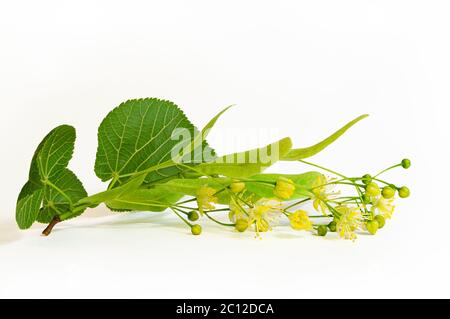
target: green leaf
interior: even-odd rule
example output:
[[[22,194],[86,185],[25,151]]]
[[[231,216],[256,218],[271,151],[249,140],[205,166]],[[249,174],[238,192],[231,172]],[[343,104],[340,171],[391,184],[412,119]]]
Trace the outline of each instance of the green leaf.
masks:
[[[165,210],[171,205],[181,199],[184,195],[174,192],[168,192],[165,189],[153,188],[151,189],[137,189],[123,194],[112,200],[106,202],[106,205],[112,209],[121,211],[125,210],[132,211],[142,211],[161,212]]]
[[[159,184],[155,185],[155,187],[166,192],[175,192],[180,194],[185,195],[196,197],[199,189],[204,186],[210,187],[218,191],[219,191],[228,186],[232,183],[232,179],[227,177],[218,177],[216,178],[208,178],[186,179],[174,179],[167,182],[163,184]],[[231,201],[228,192],[219,192],[216,196],[221,204],[227,204]]]
[[[202,135],[200,136],[204,139],[206,138],[209,133],[209,132],[214,126],[220,117],[227,111],[232,107],[235,105],[231,105],[225,108],[221,111],[208,122],[202,130]]]
[[[48,223],[59,212],[67,212],[70,208],[70,202],[74,202],[87,195],[81,183],[75,175],[71,171],[66,168],[69,162],[72,157],[76,135],[74,127],[67,125],[61,125],[52,130],[41,142],[38,146],[33,156],[30,166],[29,179],[22,189],[19,195],[16,210],[17,222],[20,228],[28,228],[36,221]],[[50,186],[52,184],[60,189],[60,191],[64,192],[64,196],[54,188]],[[82,213],[84,211],[79,211],[78,215]]]
[[[261,148],[256,149],[244,152],[231,154],[217,158],[212,162],[201,164],[195,167],[195,170],[209,176],[214,175],[221,175],[236,178],[241,178],[251,176],[260,173],[273,164],[288,153],[292,146],[291,138],[284,138],[284,139]]]
[[[193,138],[199,133],[179,108],[172,102],[151,98],[146,99],[130,100],[122,104],[107,115],[99,127],[97,156],[95,166],[96,175],[103,181],[112,180],[122,184],[132,176],[147,169],[170,160],[172,151],[178,144],[184,147],[190,144]],[[146,176],[145,182],[149,182],[177,174],[182,170],[178,167],[173,165],[169,167],[150,172]],[[191,139],[180,142],[172,138],[175,129],[184,129],[190,133]],[[204,142],[198,153],[202,154],[206,151],[213,152]]]
[[[17,202],[16,211],[16,221],[20,229],[26,229],[30,228],[35,221],[39,212],[40,207],[43,199],[43,189],[37,189],[33,193],[25,195]]]
[[[17,201],[18,202],[27,196],[31,195],[36,191],[40,189],[42,189],[42,185],[38,185],[30,181],[27,181],[22,188],[19,194]]]
[[[100,203],[109,202],[117,198],[119,198],[126,193],[131,192],[137,189],[141,186],[145,179],[145,175],[141,175],[137,177],[132,179],[122,185],[112,189],[107,190],[91,196],[83,198],[77,202],[82,205],[87,205],[90,207],[94,207],[100,204]]]
[[[249,180],[253,180],[256,182],[246,182],[246,186],[247,190],[261,197],[268,198],[274,197],[274,190],[275,184],[280,178],[289,179],[293,181],[296,187],[294,194],[289,200],[293,200],[310,196],[310,189],[315,186],[315,182],[324,175],[318,172],[313,171],[301,174],[260,174],[252,176]],[[269,182],[267,183],[260,183],[262,182]]]
[[[117,191],[115,197],[105,201],[107,205],[113,209],[118,210],[146,211],[161,212],[171,205],[177,202],[184,196],[196,196],[199,189],[204,186],[211,187],[217,191],[218,203],[226,205],[230,204],[230,197],[229,192],[223,190],[233,182],[233,179],[228,177],[212,177],[208,178],[184,179],[174,179],[162,184],[155,184],[149,189],[136,189],[121,193],[119,196]],[[292,180],[296,185],[296,189],[294,194],[289,200],[293,200],[306,197],[310,195],[309,191],[317,180],[323,174],[316,172],[309,172],[302,174],[258,174],[251,177],[246,181],[246,191],[254,194],[259,198],[270,198],[274,197],[274,186],[263,182],[268,182],[274,184],[281,178],[287,178]],[[110,190],[109,194],[113,194]]]
[[[41,180],[50,179],[66,168],[73,154],[76,135],[75,130],[72,126],[66,125],[62,125],[51,131],[44,140],[43,145],[38,150],[36,159],[38,170]],[[34,178],[35,172],[34,165],[32,162],[32,173]]]
[[[114,211],[150,210],[151,211],[162,211],[168,207],[166,206],[163,208],[154,204],[158,201],[172,204],[179,200],[183,196],[176,192],[170,191],[166,189],[161,190],[145,189],[139,189],[143,182],[146,175],[141,175],[132,179],[131,179],[125,184],[94,195],[89,197],[82,198],[77,204],[86,205],[93,207],[101,203],[105,203],[107,207]],[[149,204],[153,202],[153,206]]]
[[[148,211],[159,212],[163,211],[186,195],[195,197],[199,188],[203,186],[209,186],[219,191],[230,184],[232,180],[229,178],[199,178],[194,179],[174,179],[162,184],[154,184],[147,189],[143,188],[137,189],[138,188],[131,189],[130,185],[125,191],[124,186],[109,191],[96,199],[105,202],[107,206],[114,210],[124,211]],[[228,204],[230,199],[228,192],[222,192],[217,195],[219,203]],[[92,200],[88,198],[87,200]]]
[[[305,148],[295,149],[291,149],[286,155],[282,156],[281,160],[286,161],[295,161],[311,157],[315,155],[320,152],[335,141],[342,135],[350,128],[355,124],[369,115],[365,114],[353,120],[324,140],[317,144],[313,146]]]
[[[19,195],[18,201],[19,200],[24,197],[33,193],[34,191],[43,187],[42,180],[43,178],[40,173],[38,163],[38,157],[42,155],[41,151],[46,143],[50,140],[55,140],[57,135],[58,137],[65,132],[74,131],[74,128],[66,125],[62,125],[57,127],[48,133],[44,138],[39,144],[32,158],[30,165],[29,173],[29,177],[27,182],[22,189]]]
[[[36,220],[41,223],[49,223],[53,217],[70,211],[70,202],[73,204],[88,195],[81,182],[73,172],[69,169],[65,169],[52,178],[51,182],[63,192],[67,197],[64,196],[54,188],[50,187],[45,187],[44,196],[43,207]],[[82,210],[70,216],[73,218],[82,214],[85,210]]]
[[[203,129],[202,128],[201,134],[197,134],[192,141],[191,144],[186,146],[183,150],[183,157],[190,154],[197,148],[200,143],[204,143],[210,131],[214,126],[220,117],[228,110],[235,105],[230,105],[221,111],[208,122]],[[173,159],[175,162],[179,162],[181,160],[181,156]],[[209,159],[207,158],[202,158],[201,162],[211,160],[215,159],[213,158]],[[214,155],[212,154],[207,154],[210,155]]]

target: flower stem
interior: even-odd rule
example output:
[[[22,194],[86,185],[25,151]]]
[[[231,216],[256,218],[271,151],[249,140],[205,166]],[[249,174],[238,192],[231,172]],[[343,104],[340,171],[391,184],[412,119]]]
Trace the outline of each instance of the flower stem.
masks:
[[[190,227],[192,227],[192,225],[176,211],[179,209],[172,207],[170,207],[173,212],[182,220],[183,220],[184,223]]]
[[[44,230],[42,233],[43,236],[49,236],[51,233],[53,229],[56,225],[57,224],[61,221],[59,217],[60,216],[55,216],[49,224]]]
[[[394,168],[402,166],[402,164],[398,164],[394,165],[390,167],[383,170],[374,176],[374,179],[384,173]]]
[[[194,199],[190,199],[182,202],[176,203],[179,205],[180,205],[196,201],[196,198],[192,198]]]
[[[230,209],[228,208],[224,208],[222,209],[216,209],[207,211],[207,213],[216,212],[221,212],[230,211]]]
[[[206,212],[203,213],[211,220],[218,224],[224,226],[233,227],[236,225],[234,224],[229,224],[221,222],[210,216],[208,216],[210,215]]]
[[[327,171],[338,176],[339,176],[344,179],[348,179],[349,178],[345,176],[330,169],[328,169],[324,167],[320,166],[316,164],[311,163],[303,160],[300,160],[298,161],[308,165],[313,166],[320,169]]]
[[[284,208],[285,211],[291,208],[306,202],[310,200],[311,200],[311,198],[307,198],[307,199],[302,200],[294,203],[294,204],[287,206],[289,207]]]
[[[389,186],[392,184],[390,183],[389,183],[383,180],[377,178],[373,178],[373,180],[380,182]]]

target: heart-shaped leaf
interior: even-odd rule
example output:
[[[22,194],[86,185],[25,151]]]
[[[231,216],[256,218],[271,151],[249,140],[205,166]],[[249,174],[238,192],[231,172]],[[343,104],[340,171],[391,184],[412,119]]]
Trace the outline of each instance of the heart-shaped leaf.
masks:
[[[54,142],[58,140],[58,137],[65,135],[69,137],[68,144],[64,150],[63,148],[64,153],[70,153],[70,157],[65,160],[67,162],[64,167],[66,167],[69,160],[73,151],[73,146],[75,139],[75,131],[73,127],[67,125],[63,125],[57,127],[48,133],[40,143],[34,153],[32,160],[30,164],[29,176],[28,181],[22,189],[21,193],[19,195],[19,200],[24,196],[32,194],[34,191],[43,187],[43,175],[40,170],[40,166],[45,166],[37,164],[42,161],[42,157],[44,154],[44,160],[49,159],[54,157],[47,152],[40,152],[44,148],[48,149],[55,145]],[[63,158],[54,159],[55,161],[60,163],[64,162]],[[54,166],[57,170],[58,165]]]
[[[152,167],[170,160],[174,148],[179,145],[181,149],[191,144],[193,138],[199,134],[197,130],[178,107],[172,102],[151,98],[146,99],[129,100],[110,112],[100,125],[98,135],[98,146],[95,170],[98,177],[103,181],[113,180],[114,186],[121,185],[131,177]],[[168,167],[152,171],[146,174],[145,182],[149,182],[178,174],[182,169],[173,164]],[[204,141],[194,154],[213,153]],[[181,142],[175,139],[173,135],[176,130],[189,134],[191,138],[184,138]]]
[[[61,125],[52,130],[40,143],[35,152],[30,166],[29,179],[20,192],[17,203],[16,212],[16,220],[20,228],[29,228],[36,221],[47,223],[55,216],[68,211],[73,207],[71,205],[86,195],[83,185],[74,174],[66,168],[69,162],[72,157],[76,135],[74,127],[67,125]],[[84,210],[80,210],[77,214],[81,214]]]

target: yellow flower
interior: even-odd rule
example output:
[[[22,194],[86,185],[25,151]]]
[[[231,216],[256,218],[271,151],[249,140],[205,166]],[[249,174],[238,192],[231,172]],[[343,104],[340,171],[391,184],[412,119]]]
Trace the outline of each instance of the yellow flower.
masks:
[[[278,197],[282,199],[287,199],[291,198],[294,193],[295,189],[295,186],[292,180],[288,179],[279,179],[276,184],[274,191],[274,194]]]
[[[311,230],[313,227],[307,212],[302,210],[299,210],[289,215],[289,217],[290,223],[292,228],[296,230]]]
[[[260,199],[249,211],[249,224],[254,224],[258,236],[260,232],[266,232],[272,230],[272,226],[276,224],[281,213],[282,207],[280,202],[276,200],[270,199]]]
[[[217,191],[214,189],[210,187],[206,186],[203,186],[197,190],[197,200],[200,212],[203,213],[203,209],[207,209],[208,210],[213,209],[216,207],[212,204],[214,203],[218,203],[218,199],[215,195]]]
[[[381,215],[386,219],[390,219],[391,218],[395,208],[395,206],[391,204],[393,203],[393,199],[386,199],[382,196],[378,196],[372,200],[373,205],[372,206],[371,211],[374,213],[378,212]]]
[[[313,206],[316,211],[320,212],[325,215],[328,209],[326,203],[340,193],[330,191],[330,185],[327,185],[331,182],[323,175],[319,175],[312,185],[312,189],[313,197],[312,195],[313,202]]]
[[[356,207],[343,206],[339,206],[335,208],[340,215],[336,225],[337,231],[340,237],[346,239],[355,240],[357,236],[356,237],[355,231],[362,226],[363,218],[360,210]]]
[[[236,204],[235,200],[232,197],[232,200],[229,206],[230,211],[228,216],[229,216],[230,221],[234,223],[238,220],[247,217],[244,211],[242,210],[245,209]]]

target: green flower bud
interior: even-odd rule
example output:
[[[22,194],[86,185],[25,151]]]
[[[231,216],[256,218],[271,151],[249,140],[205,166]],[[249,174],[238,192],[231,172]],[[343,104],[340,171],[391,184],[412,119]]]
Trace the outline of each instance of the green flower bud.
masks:
[[[366,187],[366,194],[371,197],[374,197],[379,195],[381,191],[380,190],[379,186],[374,182],[370,182]]]
[[[199,219],[199,215],[196,211],[192,211],[188,213],[188,219],[191,221],[197,221]]]
[[[372,176],[369,174],[365,174],[362,178],[362,182],[366,185],[370,184],[372,181]]]
[[[379,225],[377,221],[375,220],[371,220],[373,221],[369,221],[366,223],[366,227],[369,233],[373,235],[375,235],[379,228]]]
[[[379,215],[375,216],[374,220],[378,222],[379,229],[382,229],[385,225],[386,221],[384,217],[382,215]]]
[[[318,236],[326,236],[328,230],[326,225],[320,225],[317,230]]]
[[[361,198],[363,203],[365,204],[369,204],[371,203],[371,199],[370,196],[366,195],[368,194],[363,194]]]
[[[197,236],[201,234],[202,232],[202,227],[200,225],[196,224],[191,227],[191,231],[193,235]]]
[[[236,221],[235,228],[238,232],[245,232],[247,229],[249,225],[248,226],[248,221],[245,219],[239,219]]]
[[[234,193],[239,193],[245,189],[245,183],[241,182],[235,182],[230,185],[230,190]]]
[[[408,187],[404,186],[399,189],[399,196],[402,198],[406,198],[410,196],[410,191]]]
[[[403,159],[401,163],[401,165],[404,169],[408,169],[411,165],[411,161],[408,159]]]
[[[336,221],[333,220],[333,221],[328,224],[328,227],[331,232],[336,232],[337,228],[337,224]]]
[[[385,199],[389,199],[394,197],[396,192],[395,189],[389,186],[385,186],[382,190],[382,195]]]

